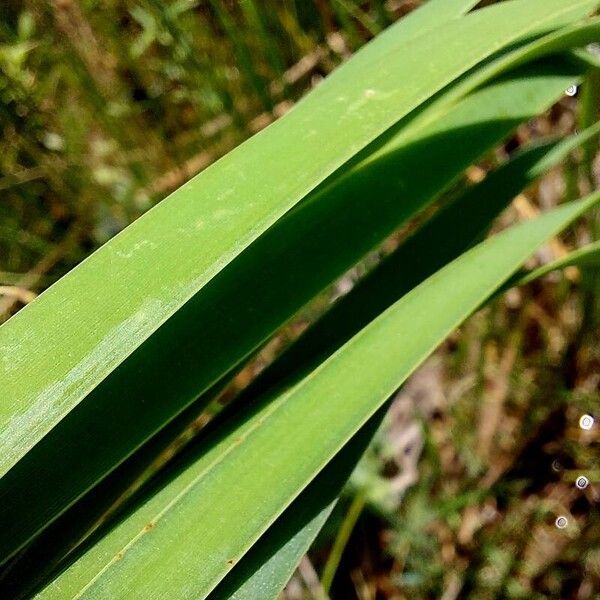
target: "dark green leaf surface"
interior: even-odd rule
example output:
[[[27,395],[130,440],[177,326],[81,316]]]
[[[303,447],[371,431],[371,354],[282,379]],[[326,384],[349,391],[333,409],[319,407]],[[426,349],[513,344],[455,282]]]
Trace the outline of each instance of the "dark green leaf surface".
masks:
[[[546,171],[564,160],[572,150],[598,135],[600,124],[561,142],[546,142],[520,152],[516,157],[493,172],[482,182],[469,188],[450,204],[436,214],[395,251],[376,267],[309,329],[271,365],[264,370],[243,393],[241,401],[275,387],[280,387],[297,378],[299,373],[307,372],[344,343],[380,313],[430,275],[481,239],[494,220],[516,195]]]

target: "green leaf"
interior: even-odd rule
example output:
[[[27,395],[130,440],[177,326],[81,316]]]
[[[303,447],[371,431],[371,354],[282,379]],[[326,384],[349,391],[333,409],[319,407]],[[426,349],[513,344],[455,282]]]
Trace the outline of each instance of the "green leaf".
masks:
[[[353,56],[353,61],[366,63],[382,51],[393,51],[398,48],[397,44],[399,34],[406,42],[436,28],[445,22],[463,15],[480,2],[476,0],[429,0],[426,4],[417,10],[413,11],[395,25],[389,27],[376,36],[374,40]],[[585,11],[584,16],[590,11]]]
[[[464,77],[446,93],[434,98],[424,114],[418,114],[414,120],[411,135],[418,130],[418,126],[425,126],[437,117],[435,109],[443,110],[445,106],[475,89],[486,82],[522,65],[529,63],[545,56],[557,54],[577,46],[583,46],[596,40],[600,31],[600,18],[595,18],[559,30],[525,45],[517,45],[516,49],[490,61],[480,68],[476,69],[469,77]]]
[[[402,20],[402,29],[405,37],[414,37],[434,28],[443,22],[463,15],[478,4],[480,4],[480,0],[429,0],[418,10],[412,11]],[[582,7],[580,11],[563,15],[559,15],[552,20],[546,21],[533,30],[535,33],[546,32],[556,29],[588,15],[592,10],[588,7]],[[380,48],[387,44],[394,44],[394,25],[379,33],[376,38]],[[369,52],[375,48],[372,42],[358,55],[362,61],[370,56]]]
[[[571,266],[592,267],[600,266],[600,241],[596,241],[576,250],[575,250],[560,258],[550,262],[542,266],[527,273],[517,273],[502,289],[508,289],[511,287],[525,285],[555,271],[559,271]]]
[[[321,529],[331,508],[318,513],[320,518],[305,524],[294,520],[294,514],[304,506],[306,492],[325,485],[330,473],[338,472],[338,454],[326,468],[285,512],[277,522],[290,524],[290,528],[284,535],[277,524],[271,527],[266,535],[282,535],[282,551],[265,559],[255,546],[241,561],[246,567],[245,573],[253,573],[248,580],[240,584],[238,576],[229,575],[208,599],[268,597],[259,593],[262,586],[273,585],[271,596],[275,598],[282,586],[283,574],[273,574],[269,567],[274,564],[283,569],[287,567],[291,576],[290,555],[293,551],[296,564]],[[497,184],[501,172],[506,180],[523,182],[524,177],[529,176],[527,183],[565,158],[570,151],[598,134],[599,125],[559,143],[549,143],[520,152],[517,158],[490,178]],[[518,273],[507,282],[498,293],[511,287],[523,285],[554,271],[575,265],[584,266],[600,264],[600,241],[588,245],[526,274]],[[289,375],[299,370],[308,370],[305,358],[292,351],[293,359],[286,364],[297,368],[289,370],[281,369]],[[328,340],[330,348],[336,347],[334,339],[340,344],[340,331],[321,328],[319,332],[323,339]],[[351,316],[355,319],[345,333],[359,329],[360,323],[369,319],[356,319],[356,314],[345,314],[343,320],[339,319],[341,315],[337,313],[338,323],[348,323]],[[403,260],[397,260],[398,265],[407,264],[410,257],[420,256],[419,249],[409,243],[408,247],[416,252],[402,252]],[[462,215],[471,214],[459,199],[451,208],[459,209]],[[440,239],[430,235],[421,237],[421,233],[431,232],[427,227],[416,236],[424,240]],[[325,355],[316,351],[313,344],[311,354],[313,358]],[[370,300],[377,303],[380,294],[373,293]],[[404,281],[404,277],[396,276],[395,281]],[[490,209],[490,215],[495,212],[497,206]],[[427,270],[422,270],[421,279],[426,275]],[[491,218],[480,226],[490,224]],[[387,281],[386,289],[394,282]],[[234,587],[237,593],[229,595]],[[502,192],[506,192],[505,186],[501,185]],[[375,307],[372,316],[378,313]],[[486,208],[490,204],[486,197]],[[257,546],[263,543],[262,537]],[[508,193],[506,201],[511,200]],[[346,297],[352,298],[353,292]],[[379,309],[388,307],[379,305]],[[274,365],[280,365],[278,359]],[[402,246],[403,251],[409,248]],[[443,253],[448,261],[449,256]],[[395,259],[399,258],[396,252]]]
[[[13,552],[198,395],[242,361],[309,300],[338,277],[414,213],[422,209],[460,175],[465,168],[524,121],[546,109],[578,77],[573,68],[555,61],[524,69],[438,111],[440,118],[410,137],[411,122],[401,128],[402,143],[393,135],[377,142],[364,159],[313,193],[251,246],[130,357],[1,480],[0,491],[3,510],[0,516],[0,549],[5,556]],[[94,497],[90,520],[103,506]],[[69,540],[64,523],[58,536],[62,544]],[[45,539],[39,545],[47,555],[50,542]],[[461,152],[448,154],[447,147],[461,147]],[[107,503],[112,504],[115,494],[110,489]],[[194,415],[184,414],[180,421],[191,420]],[[324,246],[334,250],[324,254]],[[198,402],[192,410],[200,411]]]
[[[329,516],[343,487],[385,416],[388,407],[385,404],[332,460],[286,510],[209,596],[209,600],[246,600],[250,598],[275,599],[291,576],[293,571]]]
[[[0,408],[0,475],[6,472],[101,381],[237,255],[320,182],[389,127],[462,74],[498,50],[559,19],[577,18],[598,4],[591,0],[576,0],[565,6],[563,0],[518,0],[488,7],[411,40],[411,52],[404,52],[405,40],[401,39],[370,60],[349,61],[285,117],[234,150],[125,230],[0,328],[0,381],[7,401]],[[422,68],[422,57],[427,56],[428,68]]]
[[[502,179],[513,182],[530,183],[533,179],[565,158],[570,151],[597,135],[600,125],[596,125],[588,130],[559,143],[550,143],[519,152],[518,157],[490,177],[493,182],[494,186],[486,186],[488,190],[493,192],[497,189],[495,184],[500,183],[500,196],[505,193],[505,203],[492,203],[489,211],[490,217],[478,224],[482,228],[488,225],[496,212],[510,200],[512,190],[507,193],[506,186]],[[321,339],[320,353],[313,343],[310,353],[305,350],[304,357],[292,348],[291,357],[284,353],[282,362],[287,364],[288,369],[279,364],[282,357],[274,362],[274,366],[281,367],[281,371],[289,376],[298,371],[308,371],[306,355],[310,356],[314,359],[325,355],[322,342],[326,339],[329,343],[329,349],[334,348],[347,339],[340,335],[339,325],[353,323],[345,329],[348,338],[350,333],[359,329],[361,323],[366,323],[370,319],[363,317],[357,320],[358,305],[354,299],[354,310],[349,311],[347,305],[341,313],[337,312],[337,320],[338,328],[331,328],[332,322],[328,322],[329,327],[320,327],[320,323],[311,329],[318,329]],[[542,277],[551,272],[563,269],[569,266],[584,266],[600,264],[600,242],[596,242],[574,251],[559,259],[525,274],[520,272],[514,275],[501,289],[498,293],[506,290],[513,286],[520,286]],[[320,526],[316,527],[316,520],[306,525],[293,527],[287,534],[287,540],[281,555],[277,554],[269,559],[282,567],[289,564],[289,553],[296,549],[295,559],[297,563],[308,546],[315,538],[326,519],[327,510],[321,513]],[[292,523],[297,504],[303,505],[305,495],[309,490],[325,484],[325,472],[337,472],[338,455],[326,468],[299,497],[290,508],[288,508],[278,521]],[[254,566],[254,575],[250,577],[249,582],[260,581],[262,586],[265,578],[274,585],[279,584],[281,578],[270,575],[265,558],[265,567],[257,558],[258,553],[254,547],[243,559],[241,563],[251,562]],[[394,279],[386,282],[377,292],[371,287],[371,295],[368,302],[362,302],[362,308],[369,306],[373,318],[379,310],[388,307],[378,302],[382,289],[393,289],[393,283],[405,280],[403,275],[396,275]],[[230,590],[235,586],[240,585],[238,593],[230,598],[244,598],[261,597],[255,588],[246,585],[246,581],[241,586],[236,578],[232,579],[230,574],[218,588]],[[408,264],[410,258],[420,257],[420,251],[427,248],[419,248],[410,243],[401,247],[401,251],[394,254],[394,260],[397,264],[399,269]],[[433,239],[441,239],[431,234],[431,230],[426,226],[415,236],[424,242],[423,247]],[[456,209],[463,215],[472,213],[464,203],[464,196],[463,201],[459,200],[455,201],[451,208]],[[274,533],[281,534],[281,530],[273,526],[266,535]],[[419,280],[426,276],[429,269],[425,268],[421,271]],[[442,231],[442,247],[447,241],[447,235]],[[218,594],[213,598],[228,598],[227,593]],[[449,254],[442,252],[442,256],[447,260],[451,259]],[[490,206],[489,199],[482,195],[485,199],[486,208]],[[346,299],[352,300],[354,292],[350,292]],[[401,296],[403,292],[399,292],[396,288],[396,297]],[[410,284],[405,283],[403,287],[408,289]],[[276,377],[276,373],[270,373],[271,377]],[[264,387],[264,380],[258,387]],[[311,328],[307,332],[310,338]],[[323,320],[327,322],[328,314]],[[340,304],[345,304],[343,299]],[[334,307],[331,312],[336,312]],[[302,336],[299,341],[304,341]],[[213,600],[212,594],[209,600]],[[456,235],[452,232],[455,240]],[[267,373],[272,370],[268,368]],[[275,592],[272,597],[276,597]]]
[[[347,294],[338,301],[294,343],[258,376],[242,394],[242,400],[264,393],[267,389],[280,388],[312,368],[339,347],[379,314],[430,275],[455,258],[483,237],[493,221],[515,196],[545,172],[565,159],[571,151],[598,135],[600,128],[598,124],[585,131],[559,142],[553,141],[538,144],[517,153],[515,157],[488,175],[482,182],[467,189],[444,208],[439,211],[396,250],[378,265]]]
[[[205,597],[248,550],[311,480],[363,425],[435,346],[504,282],[536,247],[600,200],[600,193],[557,209],[540,218],[509,229],[469,251],[411,291],[290,391],[269,401],[251,406],[239,417],[207,439],[202,456],[116,528],[52,583],[39,597],[140,598],[165,595],[171,598]]]

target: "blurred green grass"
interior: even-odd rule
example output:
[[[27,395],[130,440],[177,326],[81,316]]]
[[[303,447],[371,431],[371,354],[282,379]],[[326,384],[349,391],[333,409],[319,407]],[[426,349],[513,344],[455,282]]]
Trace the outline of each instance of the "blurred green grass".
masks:
[[[250,0],[235,2],[179,0],[173,2],[117,0],[3,2],[0,11],[0,189],[4,200],[0,206],[0,274],[3,284],[13,285],[32,269],[39,274],[24,281],[24,286],[38,292],[198,171],[287,110],[304,92],[408,7],[386,8],[383,2],[288,0],[265,2]],[[10,312],[4,302],[1,319]]]

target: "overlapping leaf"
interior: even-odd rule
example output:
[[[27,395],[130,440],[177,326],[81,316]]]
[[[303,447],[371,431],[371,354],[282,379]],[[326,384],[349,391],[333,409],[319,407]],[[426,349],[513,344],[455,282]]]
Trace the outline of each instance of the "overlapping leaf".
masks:
[[[0,409],[0,474],[6,471],[107,375],[240,252],[329,174],[405,115],[470,68],[499,49],[561,18],[577,18],[597,4],[591,0],[577,0],[566,5],[562,0],[517,0],[485,9],[436,29],[436,35],[421,35],[411,41],[411,52],[400,52],[404,41],[388,46],[373,59],[348,63],[283,119],[227,155],[110,242],[0,329],[2,385],[6,400]],[[51,352],[57,345],[69,345],[69,352]],[[422,56],[431,63],[423,70]]]
[[[280,387],[293,380],[301,373],[309,371],[399,298],[434,272],[466,250],[483,236],[494,220],[513,198],[547,170],[564,160],[572,150],[600,134],[600,125],[595,125],[584,132],[560,142],[553,141],[539,144],[518,153],[516,157],[495,171],[482,182],[466,190],[432,218],[394,252],[384,260],[310,328],[270,366],[258,376],[244,393],[244,397],[253,397],[275,387]],[[593,245],[588,252],[574,255],[573,260],[593,259]]]
[[[0,330],[0,382],[8,400],[0,408],[0,499],[3,504],[0,562],[4,561],[204,391],[228,374],[294,312],[395,228],[440,193],[467,164],[525,118],[542,108],[576,76],[577,68],[536,67],[533,83],[551,85],[536,97],[521,98],[501,122],[491,122],[509,88],[525,90],[523,75],[497,83],[455,103],[488,81],[524,63],[592,41],[600,29],[599,20],[570,26],[597,5],[597,1],[513,0],[449,22],[427,35],[435,19],[452,19],[474,2],[436,0],[375,42],[299,104],[290,115],[225,158],[119,236]],[[280,531],[268,527],[357,431],[443,335],[490,294],[542,240],[594,202],[595,198],[557,211],[478,247],[412,291],[295,387],[271,401],[262,400],[207,439],[200,458],[81,559],[42,594],[51,597],[150,597],[154,594],[204,598],[258,539],[269,540]],[[420,161],[435,168],[436,155],[423,161],[426,147],[442,148],[461,129],[485,122],[489,120],[489,130],[479,128],[470,152],[448,165],[439,156],[437,177],[417,176]],[[409,278],[403,293],[464,249],[473,239],[467,236]],[[469,273],[463,290],[453,290],[447,315],[432,290]],[[395,288],[377,309],[336,340],[336,348],[401,294]],[[382,324],[401,326],[407,338],[402,348]],[[366,364],[365,381],[348,388],[349,374]],[[493,273],[480,273],[473,255],[490,259]],[[319,261],[320,245],[331,245],[331,232],[340,246]],[[261,580],[260,570],[250,585],[272,585],[282,574]],[[288,556],[296,556],[310,536],[299,536]],[[430,320],[417,312],[420,301],[433,310]],[[184,545],[200,540],[207,545],[199,554]],[[462,198],[480,226],[484,218]],[[486,115],[486,96],[499,99]],[[492,203],[484,212],[487,221],[498,208]],[[442,228],[434,220],[433,235],[443,238]],[[298,439],[282,443],[299,426]],[[323,420],[327,428],[305,420],[310,417]],[[229,578],[222,585],[243,590]],[[392,355],[401,367],[392,374]],[[345,406],[343,391],[355,402]],[[250,324],[240,337],[240,323]],[[391,356],[373,358],[385,349]]]
[[[288,351],[260,376],[239,401],[257,394],[260,390],[282,384],[301,373],[306,372],[350,337],[408,290],[469,246],[513,196],[546,170],[565,158],[570,151],[598,134],[599,125],[560,143],[552,142],[538,145],[523,152],[485,180],[454,200],[448,208],[440,212],[415,235],[335,306]],[[48,567],[52,566],[51,556],[64,544],[66,548],[81,537],[124,490],[123,473],[119,473],[96,491],[90,501],[82,503],[73,514],[58,522],[48,536],[42,537],[27,561],[36,565],[35,556],[45,556]],[[486,105],[491,110],[500,104],[492,103],[493,98],[501,99],[505,91],[507,99],[512,96],[514,82],[492,86],[488,93],[478,94],[472,99]],[[145,451],[149,463],[163,445],[175,437],[176,432],[159,440]],[[532,90],[548,81],[545,77],[538,81],[518,78],[518,82],[527,82],[520,90],[530,95]],[[133,464],[124,466],[125,475],[130,469],[132,479],[141,471],[137,456]],[[6,589],[19,573],[15,572],[0,581],[0,590]],[[466,102],[458,114],[473,114],[474,102]],[[30,573],[25,579],[33,580]],[[450,122],[454,118],[450,112]],[[435,157],[431,164],[436,165]],[[460,227],[461,235],[456,234]]]
[[[5,503],[0,540],[4,556],[8,556],[46,524],[214,381],[231,369],[309,299],[454,178],[459,171],[519,123],[545,107],[575,75],[573,70],[552,67],[546,74],[542,67],[528,83],[522,79],[500,84],[447,114],[451,104],[434,108],[437,115],[447,117],[428,126],[420,125],[410,137],[411,123],[379,144],[376,161],[369,155],[364,166],[361,162],[321,189],[298,210],[293,213],[253,247],[182,310],[94,391],[92,395],[6,476],[0,486],[0,495]],[[454,134],[456,142],[471,134],[470,151],[457,155],[455,164],[441,153]],[[340,251],[323,258],[320,247],[334,236]],[[380,182],[379,194],[364,212],[365,190],[375,194],[373,181]],[[439,172],[435,177],[412,178],[425,164]],[[396,161],[401,163],[400,173],[390,180]],[[529,84],[537,96],[521,93]],[[440,148],[437,165],[430,150]],[[497,121],[498,110],[505,112],[507,118]],[[397,192],[411,201],[397,202]],[[21,512],[27,506],[27,519]],[[86,437],[78,434],[85,427]],[[129,400],[122,403],[123,393]]]
[[[448,333],[500,285],[537,246],[599,200],[600,193],[587,199],[555,210],[541,218],[513,228],[476,247],[415,288],[290,391],[274,399],[254,405],[207,441],[200,458],[80,559],[45,591],[46,597],[77,597],[145,598],[167,593],[170,597],[205,597],[285,508],[393,392],[402,381]]]

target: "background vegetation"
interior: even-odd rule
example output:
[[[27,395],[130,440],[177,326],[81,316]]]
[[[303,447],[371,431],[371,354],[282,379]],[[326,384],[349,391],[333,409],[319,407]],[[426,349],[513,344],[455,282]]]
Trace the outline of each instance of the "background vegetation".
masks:
[[[504,296],[469,320],[405,385],[371,448],[354,474],[343,499],[284,593],[290,599],[323,597],[321,579],[334,598],[521,598],[544,597],[588,599],[600,590],[600,466],[597,429],[584,432],[577,424],[582,413],[599,414],[600,348],[597,271],[571,269]],[[5,0],[0,9],[0,314],[3,321],[129,223],[228,150],[282,115],[312,86],[379,31],[417,6],[419,2],[396,0],[242,0],[233,3],[216,0],[25,0]],[[517,198],[498,226],[517,221],[599,186],[600,171],[594,146]],[[522,144],[543,135],[573,132],[598,112],[593,78],[575,96],[567,95],[541,118],[522,126],[514,136],[465,175],[475,181]],[[544,248],[535,259],[543,264],[596,237],[600,226],[597,215]],[[321,311],[319,302],[288,328],[290,337]],[[320,300],[322,305],[351,285],[353,272]],[[593,483],[579,491],[572,483],[582,473]],[[265,359],[285,342],[285,334],[268,346]],[[559,514],[569,519],[566,530],[555,527]],[[253,374],[250,368],[237,378],[240,385]]]

